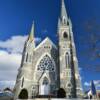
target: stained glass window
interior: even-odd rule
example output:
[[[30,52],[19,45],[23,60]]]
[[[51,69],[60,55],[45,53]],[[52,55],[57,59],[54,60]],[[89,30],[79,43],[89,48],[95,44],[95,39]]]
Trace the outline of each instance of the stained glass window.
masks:
[[[42,71],[46,70],[50,71],[54,71],[54,65],[52,59],[47,55],[46,54],[40,62],[38,66],[37,70]]]

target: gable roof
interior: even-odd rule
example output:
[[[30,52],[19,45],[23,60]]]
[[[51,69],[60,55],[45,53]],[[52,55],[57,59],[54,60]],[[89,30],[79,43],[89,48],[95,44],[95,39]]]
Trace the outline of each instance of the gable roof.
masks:
[[[57,48],[57,46],[52,42],[50,38],[46,37],[35,49],[36,50],[40,47],[47,42],[49,42],[56,50]]]

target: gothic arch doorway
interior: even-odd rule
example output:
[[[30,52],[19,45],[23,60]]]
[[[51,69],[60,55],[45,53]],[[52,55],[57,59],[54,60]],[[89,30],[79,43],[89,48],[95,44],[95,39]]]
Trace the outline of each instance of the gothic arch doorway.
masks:
[[[50,86],[49,81],[46,76],[45,78],[44,76],[42,84],[40,84],[40,95],[49,95],[50,93]]]
[[[21,99],[28,99],[28,91],[26,89],[22,89],[20,93],[18,98]]]

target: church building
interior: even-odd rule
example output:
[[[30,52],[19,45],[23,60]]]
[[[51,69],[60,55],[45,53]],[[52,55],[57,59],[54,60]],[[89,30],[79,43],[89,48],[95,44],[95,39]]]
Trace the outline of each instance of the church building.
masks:
[[[82,94],[82,90],[80,77],[79,72],[78,63],[75,46],[73,33],[72,28],[72,24],[70,18],[69,16],[68,18],[67,12],[64,1],[65,0],[61,0],[61,10],[60,15],[58,19],[58,28],[57,28],[58,42],[56,46],[49,37],[46,37],[37,47],[35,44],[34,27],[34,23],[33,23],[31,31],[25,43],[23,52],[22,57],[21,65],[18,71],[18,74],[16,79],[16,83],[14,89],[14,99],[21,99],[23,96],[30,99],[43,96],[45,97],[46,96],[57,97],[58,93],[58,91],[62,90],[66,92],[65,93],[66,98],[81,98]]]

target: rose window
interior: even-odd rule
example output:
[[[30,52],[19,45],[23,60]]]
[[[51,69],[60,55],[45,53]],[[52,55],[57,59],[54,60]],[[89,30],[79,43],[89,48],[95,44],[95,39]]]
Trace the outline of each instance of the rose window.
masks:
[[[37,69],[40,71],[48,70],[49,71],[54,71],[54,65],[51,58],[47,55],[46,54],[40,62]]]

